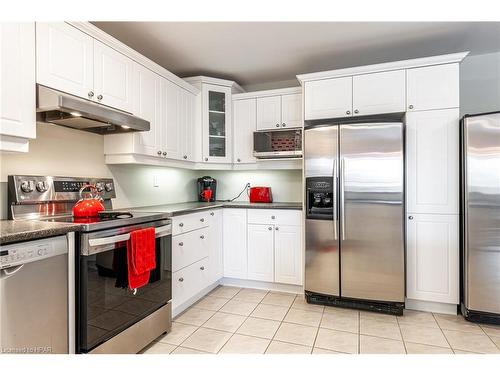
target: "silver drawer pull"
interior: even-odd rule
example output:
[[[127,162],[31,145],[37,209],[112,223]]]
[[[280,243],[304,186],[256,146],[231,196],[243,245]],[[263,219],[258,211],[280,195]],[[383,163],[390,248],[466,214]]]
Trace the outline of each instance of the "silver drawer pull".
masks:
[[[201,217],[200,222],[204,222],[205,220],[206,219],[202,218]]]
[[[274,221],[275,217],[274,215],[270,217],[272,218],[270,219],[273,219]]]
[[[182,278],[183,277],[179,278],[179,282],[183,282],[185,280]]]
[[[210,215],[213,216],[214,216],[214,212],[211,212]]]
[[[279,227],[276,227],[275,229],[276,231],[279,230]]]
[[[181,242],[180,241],[179,246],[183,246],[183,242]]]
[[[185,225],[181,222],[180,224],[179,222],[179,226],[182,227]]]
[[[206,267],[202,266],[201,265],[200,270],[204,271],[202,270],[205,270],[205,268]]]
[[[204,239],[205,237],[206,236],[202,235],[201,234],[200,239]]]
[[[272,230],[272,227],[268,227],[268,230]]]

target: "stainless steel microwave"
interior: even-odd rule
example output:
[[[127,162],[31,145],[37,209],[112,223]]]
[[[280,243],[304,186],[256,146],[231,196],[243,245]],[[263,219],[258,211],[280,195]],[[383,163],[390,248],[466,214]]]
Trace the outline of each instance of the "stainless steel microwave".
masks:
[[[260,131],[254,132],[254,149],[253,153],[254,157],[263,159],[286,158],[302,158],[302,129],[288,129],[286,130],[280,130]]]

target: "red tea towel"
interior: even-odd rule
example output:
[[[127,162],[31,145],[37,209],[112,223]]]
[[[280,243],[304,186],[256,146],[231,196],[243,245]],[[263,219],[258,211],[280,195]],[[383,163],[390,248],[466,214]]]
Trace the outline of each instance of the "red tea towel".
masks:
[[[132,289],[140,288],[148,283],[150,274],[150,270],[156,268],[155,245],[155,228],[147,228],[145,229],[137,230],[130,233],[130,238],[127,242],[127,254],[128,280],[129,288]]]

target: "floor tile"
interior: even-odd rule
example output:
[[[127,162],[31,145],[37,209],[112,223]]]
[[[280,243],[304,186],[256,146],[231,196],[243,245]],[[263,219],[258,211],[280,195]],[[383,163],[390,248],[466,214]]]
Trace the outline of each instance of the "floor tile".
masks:
[[[182,345],[184,347],[208,352],[213,353],[217,353],[229,339],[232,334],[227,332],[204,328],[200,328],[184,341]]]
[[[206,352],[205,352],[189,348],[187,348],[179,346],[172,352],[170,353],[173,354],[211,354]]]
[[[240,327],[237,331],[237,333],[263,338],[272,339],[275,334],[280,326],[280,322],[278,321],[249,317]]]
[[[288,307],[284,306],[269,305],[263,304],[259,304],[251,314],[250,316],[267,319],[282,321],[288,311]]]
[[[195,308],[199,308],[208,310],[217,311],[222,307],[228,302],[231,300],[224,298],[210,296],[206,296],[194,305]]]
[[[317,332],[317,328],[313,327],[296,324],[288,323],[283,322],[279,328],[274,338],[276,340],[296,344],[307,346],[313,346],[314,342]]]
[[[186,324],[192,324],[190,325],[200,326],[204,324],[215,312],[207,310],[194,308],[190,308],[184,312],[180,315],[175,318],[174,321]]]
[[[209,293],[209,295],[214,297],[229,298],[229,299],[234,297],[240,290],[241,292],[241,288],[228,286],[219,286]]]
[[[467,351],[460,350],[456,349],[454,349],[454,353],[456,354],[460,354],[477,355],[482,355],[482,353],[478,353]]]
[[[156,342],[142,352],[144,354],[168,354],[172,352],[176,347],[175,345],[172,345],[164,343],[158,342]]]
[[[306,325],[316,327],[318,327],[320,323],[322,317],[322,313],[320,312],[302,310],[291,308],[288,312],[283,321],[286,322]]]
[[[479,334],[460,331],[442,330],[451,346],[454,349],[469,351],[479,353],[500,353],[500,350],[485,333]]]
[[[450,348],[446,348],[433,346],[414,343],[407,342],[405,343],[406,349],[408,354],[453,354],[453,352]]]
[[[482,329],[477,324],[466,321],[464,317],[460,315],[452,315],[438,314],[434,314],[437,322],[441,329],[452,330],[467,332],[474,333],[479,333],[477,334],[483,333]]]
[[[259,303],[253,302],[247,302],[245,301],[232,299],[219,310],[222,312],[230,313],[234,314],[246,316],[249,316],[258,304]]]
[[[484,332],[491,337],[491,336],[495,336],[500,337],[500,325],[496,326],[490,325],[480,325]]]
[[[225,313],[221,312],[217,312],[202,326],[205,328],[209,328],[234,333],[241,325],[245,321],[246,317],[239,315]]]
[[[172,322],[172,330],[166,335],[161,338],[158,342],[174,345],[179,345],[197,329],[197,326],[189,325],[177,322]]]
[[[500,336],[490,336],[490,338],[496,345],[500,350]]]
[[[324,311],[321,322],[319,327],[325,328],[355,333],[359,333],[359,319],[357,315],[340,313],[336,312],[328,312]]]
[[[405,342],[410,342],[428,345],[430,345],[448,348],[449,346],[447,341],[440,329],[413,325],[400,324],[401,333]]]
[[[311,304],[307,303],[303,295],[298,295],[295,299],[292,305],[292,308],[309,311],[322,312],[323,312],[324,308],[325,307],[321,305]]]
[[[265,296],[269,292],[265,290],[253,289],[242,289],[241,291],[236,294],[233,298],[233,299],[248,302],[260,303]]]
[[[333,354],[337,355],[341,354],[345,354],[347,353],[343,353],[330,350],[314,347],[312,351],[312,354]]]
[[[282,306],[289,307],[291,306],[295,299],[295,295],[293,294],[278,293],[274,292],[270,292],[265,296],[261,302],[262,304],[266,304]]]
[[[402,341],[370,336],[360,335],[360,354],[406,354],[404,345]]]
[[[313,348],[301,345],[282,342],[273,340],[270,344],[266,351],[266,354],[310,354],[312,349]]]
[[[270,342],[270,339],[265,339],[236,334],[234,334],[224,346],[219,353],[232,354],[263,354],[266,350]]]
[[[360,311],[360,320],[376,320],[386,322],[390,322],[395,323],[398,321],[397,320],[396,316],[392,315],[374,312],[364,311]]]
[[[432,313],[412,310],[404,310],[403,316],[398,316],[397,319],[399,323],[407,324],[420,325],[433,328],[439,328],[435,319]]]
[[[358,335],[356,334],[320,328],[315,342],[314,346],[319,348],[332,350],[344,353],[358,353]]]
[[[397,323],[379,320],[371,319],[365,319],[360,321],[360,334],[379,337],[384,338],[398,340],[402,340],[400,331],[399,326]]]

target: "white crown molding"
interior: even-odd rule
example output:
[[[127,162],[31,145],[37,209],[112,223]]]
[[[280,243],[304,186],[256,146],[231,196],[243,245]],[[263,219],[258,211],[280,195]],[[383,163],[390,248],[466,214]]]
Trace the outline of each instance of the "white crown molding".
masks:
[[[406,60],[398,61],[355,67],[319,72],[305,74],[301,74],[296,76],[301,84],[305,82],[310,81],[356,75],[386,71],[412,68],[450,63],[460,63],[469,53],[469,51],[464,52],[442,55]]]
[[[199,93],[198,89],[158,64],[154,62],[146,57],[100,29],[89,22],[65,22],[103,43],[121,53],[154,72],[183,88],[196,95]]]
[[[227,87],[231,87],[234,94],[235,93],[241,93],[245,91],[237,82],[213,77],[203,76],[193,76],[189,77],[182,78],[187,82],[194,85],[202,83],[203,84],[210,84],[222,86]]]
[[[250,99],[254,98],[274,96],[292,94],[301,94],[303,89],[299,86],[297,87],[292,87],[279,89],[265,90],[249,92],[237,94],[233,94],[232,98],[234,100]]]

